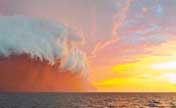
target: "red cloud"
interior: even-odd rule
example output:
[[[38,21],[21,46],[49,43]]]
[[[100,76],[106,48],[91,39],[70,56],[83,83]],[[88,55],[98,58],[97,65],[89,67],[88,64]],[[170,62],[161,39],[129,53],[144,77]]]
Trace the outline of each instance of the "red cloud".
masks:
[[[59,63],[55,65],[49,65],[47,61],[45,61],[41,62],[40,60],[36,59],[31,59],[28,55],[24,54],[22,55],[13,55],[7,58],[1,57],[0,60],[0,91],[3,92],[46,92],[65,91],[63,92],[70,91],[83,91],[92,90],[93,88],[87,80],[83,78],[80,74],[66,71],[58,68]]]

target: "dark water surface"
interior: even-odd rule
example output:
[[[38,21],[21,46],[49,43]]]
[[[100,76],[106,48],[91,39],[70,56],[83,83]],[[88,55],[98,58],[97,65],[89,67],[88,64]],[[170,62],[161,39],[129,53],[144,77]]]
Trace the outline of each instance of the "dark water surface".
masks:
[[[1,93],[0,96],[0,108],[176,108],[176,93],[30,93]]]

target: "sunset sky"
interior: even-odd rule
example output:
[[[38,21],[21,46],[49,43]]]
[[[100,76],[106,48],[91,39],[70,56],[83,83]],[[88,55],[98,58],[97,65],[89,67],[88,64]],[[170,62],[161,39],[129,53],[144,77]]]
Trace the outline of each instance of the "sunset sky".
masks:
[[[87,77],[90,82],[96,89],[96,91],[101,91],[106,92],[110,91],[125,92],[152,91],[167,92],[169,91],[176,92],[176,20],[176,0],[0,0],[0,15],[2,16],[21,15],[34,18],[46,19],[53,21],[60,22],[73,29],[81,36],[84,38],[81,44],[77,45],[87,54],[87,61],[89,65],[88,70],[88,75]],[[86,91],[94,91],[89,89]]]

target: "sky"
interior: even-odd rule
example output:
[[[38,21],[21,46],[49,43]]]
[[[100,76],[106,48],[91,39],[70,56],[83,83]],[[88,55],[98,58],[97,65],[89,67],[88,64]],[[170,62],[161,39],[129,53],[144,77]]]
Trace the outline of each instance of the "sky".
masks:
[[[87,56],[87,61],[89,65],[88,71],[89,71],[87,78],[97,91],[117,91],[121,92],[126,91],[143,91],[141,92],[150,91],[161,91],[165,92],[170,91],[176,91],[176,55],[175,46],[176,39],[175,35],[176,33],[175,29],[176,25],[176,0],[0,0],[0,15],[3,16],[20,15],[28,17],[44,19],[61,22],[68,27],[73,29],[83,38],[83,42],[79,44],[79,48],[84,51]]]

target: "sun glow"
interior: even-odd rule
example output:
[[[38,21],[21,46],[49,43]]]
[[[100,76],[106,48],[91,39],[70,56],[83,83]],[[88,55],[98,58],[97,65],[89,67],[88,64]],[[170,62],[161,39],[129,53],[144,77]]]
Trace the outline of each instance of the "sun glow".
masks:
[[[163,69],[176,69],[176,61],[171,61],[173,62],[166,62],[157,64],[153,64],[152,67],[152,68]]]
[[[176,84],[176,73],[167,73],[163,75],[162,74],[162,78],[164,78],[168,79],[170,83],[172,83]]]
[[[128,91],[129,89],[132,91],[174,91],[176,90],[175,86],[176,82],[176,60],[176,56],[174,50],[169,56],[164,56],[160,55],[156,56],[148,55],[140,56],[137,58],[139,59],[134,62],[124,63],[115,65],[111,68],[113,72],[118,74],[118,77],[104,80],[95,83],[95,85],[101,87],[101,89],[109,87],[110,91],[113,88],[120,91]],[[115,88],[113,87],[116,86]]]

